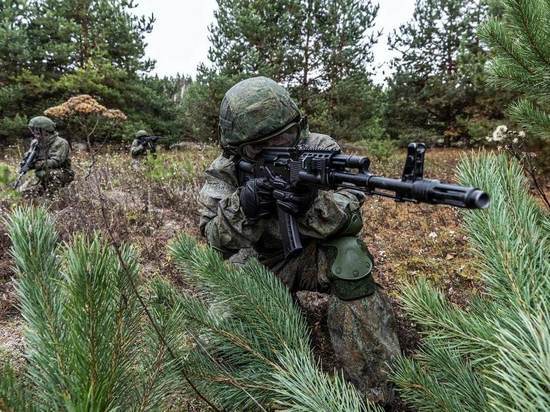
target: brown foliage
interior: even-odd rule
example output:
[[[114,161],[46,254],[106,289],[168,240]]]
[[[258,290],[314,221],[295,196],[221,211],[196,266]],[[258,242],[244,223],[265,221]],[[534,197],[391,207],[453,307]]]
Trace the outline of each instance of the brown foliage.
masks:
[[[123,121],[127,120],[127,116],[121,111],[117,109],[108,109],[104,106],[100,104],[93,98],[89,95],[79,95],[70,98],[65,102],[60,105],[49,108],[44,112],[45,115],[55,118],[61,118],[65,119],[74,116],[80,116],[95,115],[103,117],[110,120],[119,121]]]

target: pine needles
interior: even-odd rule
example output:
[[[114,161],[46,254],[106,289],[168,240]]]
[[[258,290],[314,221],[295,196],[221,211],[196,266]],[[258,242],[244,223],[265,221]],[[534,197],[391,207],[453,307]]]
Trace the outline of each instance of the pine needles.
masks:
[[[202,391],[224,408],[231,410],[263,410],[280,409],[296,411],[358,411],[372,408],[365,405],[354,388],[345,382],[341,376],[328,376],[320,371],[309,346],[309,338],[305,322],[284,285],[264,267],[255,261],[239,269],[225,263],[213,249],[198,246],[190,237],[180,236],[171,247],[172,255],[194,284],[204,294],[201,298],[175,295],[166,284],[156,283],[157,293],[165,297],[176,313],[180,313],[188,333],[192,338],[192,349],[187,354],[188,372],[196,377]]]
[[[491,207],[485,211],[467,211],[464,216],[465,222],[486,288],[486,295],[474,301],[468,311],[457,308],[424,281],[420,281],[406,289],[402,298],[406,309],[424,330],[425,342],[423,349],[413,360],[402,358],[394,368],[392,377],[399,387],[401,396],[421,411],[449,410],[456,411],[491,411],[546,410],[550,408],[550,288],[550,220],[526,191],[527,183],[519,165],[503,156],[485,154],[477,158],[464,159],[458,170],[463,183],[488,189],[492,198]]]
[[[215,251],[199,246],[190,238],[181,235],[171,246],[172,255],[202,294],[200,298],[176,293],[171,285],[158,279],[150,285],[149,314],[177,359],[167,356],[168,350],[145,317],[133,288],[139,281],[139,269],[134,251],[128,247],[119,247],[120,255],[97,235],[90,237],[77,235],[70,244],[60,244],[53,221],[43,208],[16,209],[7,221],[18,278],[17,285],[25,328],[27,364],[19,377],[9,367],[0,372],[0,410],[69,410],[73,411],[146,410],[160,408],[172,399],[186,393],[195,396],[190,385],[185,385],[181,377],[182,369],[205,397],[224,410],[361,411],[378,409],[364,403],[360,394],[339,375],[329,376],[321,371],[311,352],[306,324],[285,286],[265,268],[256,262],[239,269],[225,263]]]
[[[495,56],[489,66],[490,80],[497,85],[518,93],[524,94],[528,97],[517,102],[509,108],[509,114],[516,121],[526,127],[532,132],[544,138],[548,137],[550,133],[550,113],[548,109],[550,102],[550,46],[550,3],[546,0],[505,0],[501,2],[505,11],[501,19],[492,19],[481,27],[480,35],[490,46]]]
[[[170,364],[156,346],[143,345],[147,340],[151,341],[153,333],[141,320],[142,314],[134,294],[130,293],[130,282],[138,282],[138,268],[134,251],[126,246],[120,249],[125,268],[120,263],[114,250],[105,244],[98,235],[88,238],[78,235],[71,244],[60,245],[54,227],[54,223],[43,208],[16,209],[7,222],[12,243],[12,253],[18,275],[17,287],[22,315],[25,321],[26,355],[27,362],[22,379],[16,379],[13,371],[6,369],[0,378],[0,404],[3,410],[46,410],[101,411],[118,409],[144,410],[160,406],[180,380],[174,380],[168,395],[162,392],[167,386],[163,376],[171,372]]]

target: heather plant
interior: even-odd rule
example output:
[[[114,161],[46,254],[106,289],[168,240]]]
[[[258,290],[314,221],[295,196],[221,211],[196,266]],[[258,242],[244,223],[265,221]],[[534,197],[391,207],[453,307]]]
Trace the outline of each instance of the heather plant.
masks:
[[[421,327],[424,334],[424,345],[413,359],[401,358],[393,370],[393,379],[400,389],[401,397],[420,411],[452,410],[457,411],[485,411],[548,410],[550,406],[550,393],[548,389],[550,378],[550,308],[548,298],[550,291],[550,219],[537,202],[527,191],[527,181],[518,162],[504,155],[484,154],[477,158],[465,158],[459,166],[459,176],[462,183],[488,189],[492,199],[491,207],[484,211],[468,211],[464,213],[464,222],[485,288],[484,292],[474,300],[467,309],[460,308],[448,301],[442,294],[423,280],[411,285],[403,291],[402,302],[410,315]]]

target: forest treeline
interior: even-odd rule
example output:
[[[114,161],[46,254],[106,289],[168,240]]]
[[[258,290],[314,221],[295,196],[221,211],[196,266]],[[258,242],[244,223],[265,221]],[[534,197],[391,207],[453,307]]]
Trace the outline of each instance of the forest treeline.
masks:
[[[475,143],[486,137],[498,123],[502,123],[504,109],[514,96],[488,85],[485,67],[490,54],[475,32],[482,22],[502,12],[498,6],[490,6],[486,0],[417,0],[414,13],[410,20],[391,33],[381,33],[375,28],[379,6],[372,0],[218,0],[213,22],[209,27],[211,45],[206,62],[198,67],[196,78],[182,76],[160,78],[151,74],[155,64],[145,53],[145,36],[153,30],[155,18],[135,15],[136,2],[132,0],[5,0],[0,5],[0,140],[22,136],[28,119],[77,95],[90,95],[107,108],[121,110],[128,118],[114,127],[94,128],[96,137],[114,141],[129,139],[135,130],[143,128],[172,138],[211,141],[216,140],[218,107],[225,91],[240,79],[254,75],[267,75],[287,86],[308,117],[311,128],[347,140],[391,139],[402,142],[420,138],[429,143]],[[372,82],[374,73],[382,69],[374,65],[373,45],[387,35],[389,47],[397,52],[385,88]],[[61,117],[55,120],[62,129],[67,120]]]

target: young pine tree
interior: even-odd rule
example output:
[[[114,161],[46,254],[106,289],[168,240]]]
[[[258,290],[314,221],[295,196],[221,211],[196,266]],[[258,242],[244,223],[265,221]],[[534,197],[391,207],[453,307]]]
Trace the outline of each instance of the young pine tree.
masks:
[[[97,236],[90,238],[79,236],[70,244],[60,245],[52,218],[43,209],[17,209],[7,220],[17,274],[17,286],[26,344],[25,363],[17,375],[8,367],[0,372],[0,411],[56,410],[79,411],[132,410],[148,410],[162,407],[165,401],[177,391],[182,379],[152,329],[143,322],[143,314],[133,289],[139,282],[135,251],[123,246],[120,251],[122,262],[118,258],[117,253]],[[158,322],[162,331],[169,324],[170,316],[164,316],[164,322]]]
[[[518,163],[502,155],[485,154],[477,158],[466,159],[460,164],[459,172],[462,183],[488,189],[492,203],[487,211],[465,211],[464,218],[485,287],[484,293],[472,302],[467,310],[461,309],[447,301],[442,294],[423,281],[409,287],[403,294],[403,302],[410,315],[421,326],[425,337],[422,349],[413,359],[402,358],[394,368],[393,378],[400,390],[401,397],[420,411],[542,411],[550,409],[550,392],[547,387],[550,380],[550,275],[550,219],[527,191],[527,182]]]
[[[167,306],[184,321],[179,325],[187,334],[191,346],[185,356],[188,374],[203,393],[223,410],[362,411],[380,409],[363,402],[361,395],[339,375],[331,376],[321,372],[310,348],[307,327],[298,307],[293,303],[291,295],[279,279],[257,262],[252,262],[241,268],[225,263],[218,253],[209,248],[200,246],[192,239],[184,235],[176,239],[171,248],[172,256],[200,292],[200,296],[182,295],[174,292],[169,285],[158,281],[155,287],[160,302]]]

